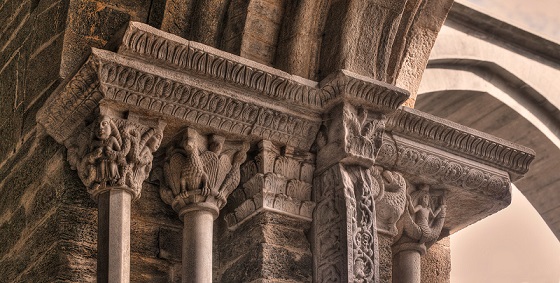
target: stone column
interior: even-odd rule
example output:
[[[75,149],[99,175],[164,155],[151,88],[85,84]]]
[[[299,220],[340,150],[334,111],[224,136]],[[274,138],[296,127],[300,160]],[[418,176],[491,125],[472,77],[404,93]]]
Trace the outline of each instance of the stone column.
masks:
[[[392,245],[396,236],[398,235],[398,230],[396,224],[404,212],[406,206],[407,196],[407,185],[405,180],[400,173],[393,171],[387,170],[381,167],[376,167],[379,173],[378,180],[381,186],[380,194],[376,200],[376,208],[377,230],[379,243],[380,265],[380,282],[392,282]]]
[[[140,197],[142,183],[149,175],[153,158],[152,154],[159,148],[162,137],[163,124],[153,120],[147,120],[142,117],[132,114],[125,115],[112,110],[106,106],[100,106],[99,117],[77,136],[66,143],[68,148],[68,159],[73,169],[77,170],[80,178],[88,190],[93,199],[98,203],[98,233],[97,282],[129,282],[130,274],[130,216],[131,202]]]
[[[218,135],[202,135],[192,128],[187,128],[178,142],[168,147],[163,168],[164,177],[161,181],[160,194],[164,202],[172,206],[184,222],[183,237],[182,272],[182,282],[212,283],[212,258],[213,222],[217,218],[219,211],[225,204],[228,196],[239,185],[240,175],[240,165],[245,161],[248,144],[241,142],[231,142]]]

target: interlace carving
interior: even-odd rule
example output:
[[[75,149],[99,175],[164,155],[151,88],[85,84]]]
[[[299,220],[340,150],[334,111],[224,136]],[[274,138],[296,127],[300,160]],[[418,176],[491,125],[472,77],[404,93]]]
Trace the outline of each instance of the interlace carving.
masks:
[[[204,202],[215,206],[217,211],[226,204],[227,196],[238,186],[240,178],[240,165],[245,161],[248,144],[244,143],[229,146],[228,150],[224,150],[225,138],[217,135],[211,135],[207,137],[201,136],[196,130],[189,128],[184,133],[178,146],[171,146],[167,149],[165,162],[163,166],[164,180],[160,180],[160,194],[164,202],[172,206],[179,213],[186,205]]]
[[[68,160],[73,170],[77,170],[80,178],[94,199],[101,193],[108,190],[118,188],[130,191],[135,199],[140,197],[142,183],[148,176],[151,170],[153,154],[159,147],[162,137],[162,129],[155,129],[133,122],[122,119],[101,115],[95,122],[90,125],[76,138],[68,141]]]

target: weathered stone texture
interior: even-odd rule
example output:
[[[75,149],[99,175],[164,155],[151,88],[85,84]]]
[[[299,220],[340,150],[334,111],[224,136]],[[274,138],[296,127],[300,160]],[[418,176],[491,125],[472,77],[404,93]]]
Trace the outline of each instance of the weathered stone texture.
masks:
[[[59,78],[58,71],[60,63],[60,55],[62,44],[62,36],[65,26],[67,6],[67,1],[23,1],[9,0],[0,5],[0,74],[0,94],[0,134],[3,138],[0,148],[0,160],[3,160],[17,148],[20,141],[31,131],[30,120],[34,120],[35,113],[38,109],[37,104],[49,89],[58,84]]]
[[[450,243],[450,237],[445,237],[437,242],[427,250],[426,254],[422,257],[421,262],[421,282],[440,283],[449,283],[450,281],[451,266]]]
[[[180,269],[181,253],[181,231],[183,224],[179,219],[177,215],[169,206],[162,202],[159,196],[159,187],[144,181],[141,198],[132,204],[131,227],[131,282],[180,282]]]
[[[41,135],[35,136],[24,143],[14,157],[6,161],[0,170],[0,191],[3,195],[0,212],[0,237],[3,241],[0,250],[0,273],[7,282],[91,282],[95,271],[94,263],[96,230],[96,213],[92,208],[94,204],[80,188],[65,162],[62,147],[51,139]]]
[[[312,257],[309,244],[305,234],[309,228],[309,223],[273,212],[263,211],[242,224],[234,231],[225,230],[225,223],[219,220],[220,229],[216,245],[218,252],[218,257],[215,261],[218,266],[216,278],[217,282],[310,282],[312,274]]]

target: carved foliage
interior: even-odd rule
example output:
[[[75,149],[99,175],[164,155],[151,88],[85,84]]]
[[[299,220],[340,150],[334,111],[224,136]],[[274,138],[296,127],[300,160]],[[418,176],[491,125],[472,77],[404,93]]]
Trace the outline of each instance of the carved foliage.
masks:
[[[368,111],[362,108],[358,108],[356,113],[349,106],[343,108],[343,118],[346,130],[347,130],[346,143],[346,151],[351,154],[354,155],[375,160],[383,140],[383,134],[385,127],[385,116],[378,114],[379,117],[375,117],[372,119],[368,119]]]
[[[225,216],[228,225],[232,230],[241,222],[260,209],[274,210],[310,221],[315,204],[311,200],[311,183],[314,170],[313,157],[308,154],[294,154],[293,149],[287,147],[282,149],[267,141],[262,141],[259,146],[259,152],[256,157],[241,166],[242,178],[242,187],[232,194],[230,201],[235,211]]]
[[[127,53],[135,53],[153,60],[157,60],[180,70],[194,72],[249,88],[261,94],[275,99],[287,101],[315,110],[320,109],[342,96],[350,97],[372,106],[390,109],[397,109],[410,95],[405,91],[381,82],[358,76],[347,71],[342,71],[333,76],[331,80],[327,81],[321,89],[307,85],[287,75],[280,74],[267,70],[264,66],[251,63],[222,52],[194,42],[180,41],[162,36],[161,33],[154,33],[151,28],[139,23],[132,23],[123,39],[121,50]]]
[[[114,188],[128,189],[136,199],[140,196],[142,183],[148,176],[151,170],[153,154],[159,147],[162,137],[161,130],[148,127],[127,120],[101,115],[95,122],[86,127],[84,131],[74,139],[67,142],[68,152],[68,160],[73,169],[77,170],[80,178],[94,199],[102,192]]]
[[[238,186],[240,178],[240,165],[245,161],[248,144],[244,143],[232,145],[228,143],[228,148],[224,148],[226,140],[218,135],[202,136],[193,129],[188,128],[177,145],[172,145],[168,148],[163,168],[164,180],[160,180],[160,194],[163,200],[178,212],[188,204],[204,202],[215,204],[218,210],[225,205],[228,196]]]
[[[134,23],[123,39],[123,46],[131,52],[138,53],[170,64],[177,68],[202,74],[244,86],[255,90],[272,98],[285,100],[309,107],[315,108],[322,107],[323,101],[320,90],[251,66],[238,62],[219,54],[221,52],[216,50],[214,54],[205,46],[189,42],[178,42],[161,37],[146,30],[140,24]]]
[[[43,107],[37,115],[37,121],[44,126],[48,133],[60,143],[62,143],[75,132],[74,131],[83,125],[83,118],[89,116],[94,112],[103,96],[99,89],[99,83],[97,79],[97,72],[98,65],[96,61],[90,59],[84,64],[67,84],[59,87],[60,95],[51,97],[48,103],[48,107]]]
[[[510,143],[505,141],[451,122],[440,119],[413,109],[405,108],[396,112],[387,122],[387,128],[393,132],[401,134],[412,139],[421,140],[427,140],[434,146],[449,152],[454,152],[460,155],[475,157],[486,163],[498,168],[502,168],[516,173],[521,175],[527,172],[529,164],[531,163],[535,156],[534,152],[528,148]]]

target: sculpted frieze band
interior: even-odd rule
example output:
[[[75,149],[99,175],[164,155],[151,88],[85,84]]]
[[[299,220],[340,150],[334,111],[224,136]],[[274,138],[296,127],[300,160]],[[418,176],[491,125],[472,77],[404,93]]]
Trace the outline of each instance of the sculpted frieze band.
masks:
[[[307,80],[231,54],[217,49],[183,39],[172,35],[164,34],[160,31],[142,23],[131,22],[125,32],[119,47],[118,53],[124,54],[179,69],[185,72],[190,72],[207,76],[229,83],[243,86],[258,94],[275,100],[286,101],[318,113],[344,99],[350,99],[363,104],[367,107],[375,107],[382,112],[393,110],[400,106],[410,95],[406,91],[373,79],[346,71],[337,72],[328,77],[318,85],[316,82]]]
[[[432,146],[458,155],[476,159],[482,163],[511,172],[511,179],[515,181],[528,171],[528,167],[536,155],[533,150],[463,126],[428,114],[423,112],[405,107],[399,110],[389,117],[387,124],[387,130],[402,137],[424,143],[428,142]]]
[[[480,164],[455,156],[434,148],[401,138],[385,134],[386,135],[377,160],[379,165],[412,175],[433,180],[443,186],[459,187],[475,192],[479,194],[499,199],[509,193],[510,179],[505,172],[496,170]]]

